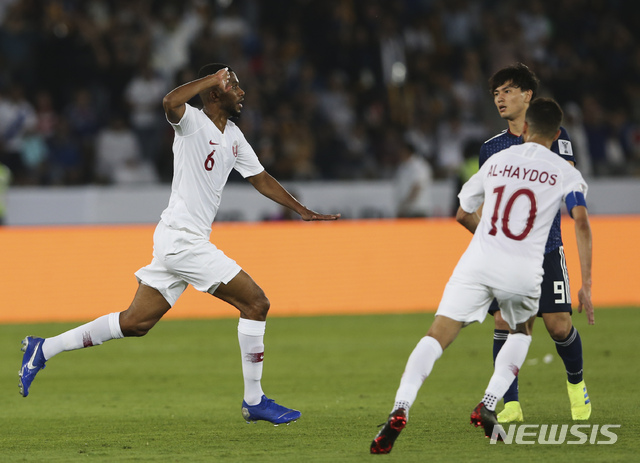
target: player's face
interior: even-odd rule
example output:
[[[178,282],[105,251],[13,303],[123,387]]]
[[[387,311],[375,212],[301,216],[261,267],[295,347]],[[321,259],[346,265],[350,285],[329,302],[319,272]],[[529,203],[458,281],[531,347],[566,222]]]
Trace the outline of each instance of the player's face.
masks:
[[[531,91],[525,91],[518,87],[515,87],[512,82],[508,82],[494,90],[494,102],[499,112],[501,118],[508,120],[513,120],[525,114],[529,102]]]
[[[240,116],[243,105],[241,104],[244,100],[245,92],[240,88],[239,81],[235,73],[233,71],[230,75],[230,79],[229,84],[231,88],[228,92],[222,93],[221,97],[222,109],[228,112],[231,117],[236,117]]]

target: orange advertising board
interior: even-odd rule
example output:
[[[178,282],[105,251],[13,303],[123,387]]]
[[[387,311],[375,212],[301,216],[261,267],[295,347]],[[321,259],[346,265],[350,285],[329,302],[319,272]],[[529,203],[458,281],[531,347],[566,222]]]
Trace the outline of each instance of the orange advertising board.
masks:
[[[342,221],[322,223],[285,222],[273,223],[223,223],[213,225],[212,241],[229,256],[237,261],[265,291],[271,302],[270,316],[303,316],[307,315],[427,312],[435,311],[450,274],[472,236],[452,219],[402,220]],[[59,321],[88,321],[101,315],[126,309],[132,300],[137,284],[133,272],[151,261],[154,225],[135,226],[13,227],[0,228],[2,259],[0,274],[0,323]],[[631,283],[640,279],[640,250],[636,243],[640,222],[640,217],[612,217],[596,216],[591,218],[594,238],[593,301],[596,306],[640,306],[640,295]],[[189,287],[165,318],[201,318],[238,316],[235,309],[211,296]],[[563,220],[563,233],[574,302],[581,282],[572,220]]]

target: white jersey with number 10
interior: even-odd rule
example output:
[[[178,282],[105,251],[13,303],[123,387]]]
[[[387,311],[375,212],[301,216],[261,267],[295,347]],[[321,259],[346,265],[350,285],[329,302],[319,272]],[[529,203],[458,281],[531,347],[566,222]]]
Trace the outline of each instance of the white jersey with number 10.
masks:
[[[460,260],[454,272],[454,276],[510,292],[531,296],[539,296],[543,272],[542,267],[545,245],[554,217],[567,195],[572,192],[582,192],[586,198],[587,186],[579,171],[542,145],[535,143],[526,143],[512,146],[494,155],[485,162],[482,167],[462,188],[459,196],[461,208],[468,213],[476,211],[484,201],[482,217],[468,248]]]

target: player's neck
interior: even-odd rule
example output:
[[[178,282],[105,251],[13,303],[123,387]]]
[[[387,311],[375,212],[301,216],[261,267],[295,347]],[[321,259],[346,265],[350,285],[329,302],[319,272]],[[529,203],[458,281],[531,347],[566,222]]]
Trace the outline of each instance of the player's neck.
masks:
[[[521,117],[518,117],[512,120],[508,120],[508,131],[514,135],[518,136],[522,135],[523,130],[524,126],[525,117],[524,113]]]
[[[530,143],[536,143],[546,147],[547,149],[551,149],[552,143],[553,145],[553,140],[548,139],[548,138],[536,135],[532,135],[530,136],[525,138],[525,142]]]
[[[228,118],[223,111],[213,111],[210,109],[205,107],[204,112],[207,116],[214,124],[219,129],[221,133],[224,133],[224,130],[227,124]]]

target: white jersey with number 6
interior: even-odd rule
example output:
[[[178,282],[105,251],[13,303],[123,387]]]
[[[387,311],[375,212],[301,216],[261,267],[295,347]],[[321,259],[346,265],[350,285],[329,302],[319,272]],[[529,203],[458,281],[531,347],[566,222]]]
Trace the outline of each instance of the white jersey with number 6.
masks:
[[[183,118],[176,124],[172,124],[175,134],[173,146],[174,158],[174,173],[170,198],[168,206],[161,215],[162,221],[171,228],[179,230],[186,230],[209,239],[212,224],[220,204],[222,192],[231,170],[236,169],[244,178],[256,175],[264,170],[256,154],[238,127],[233,122],[228,121],[223,134],[203,112],[187,104]]]
[[[467,249],[454,271],[454,276],[510,292],[534,297],[539,295],[543,272],[542,267],[545,245],[554,217],[568,194],[572,192],[582,192],[586,198],[587,185],[578,170],[542,145],[530,142],[512,146],[490,157],[476,174],[463,186],[459,195],[461,208],[468,213],[475,212],[484,201],[481,220]]]

